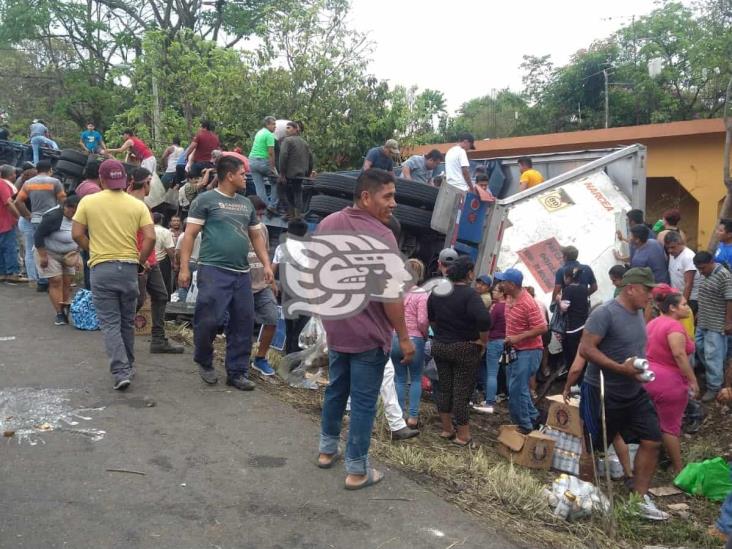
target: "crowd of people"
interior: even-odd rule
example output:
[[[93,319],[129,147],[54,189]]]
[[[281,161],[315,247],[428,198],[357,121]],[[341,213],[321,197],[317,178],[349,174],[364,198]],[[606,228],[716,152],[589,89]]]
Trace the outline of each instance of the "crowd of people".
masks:
[[[615,288],[614,295],[600,296],[602,304],[591,310],[590,299],[599,290],[595,274],[572,245],[562,247],[563,265],[556,272],[550,307],[535,298],[520,269],[511,268],[493,274],[479,273],[471,259],[448,247],[439,254],[437,265],[451,291],[432,291],[419,285],[431,275],[419,260],[409,259],[405,265],[412,278],[401,301],[372,301],[355,315],[337,320],[322,319],[329,350],[329,380],[323,403],[318,467],[330,468],[341,458],[340,439],[343,418],[350,396],[350,421],[344,456],[347,490],[361,489],[381,481],[384,474],[369,465],[368,452],[378,396],[382,396],[394,440],[419,436],[423,377],[429,377],[440,420],[440,437],[450,444],[471,448],[470,412],[494,413],[501,393],[507,398],[510,417],[521,433],[530,433],[542,422],[535,400],[536,377],[547,365],[548,348],[558,341],[567,377],[564,394],[580,393],[582,417],[591,447],[603,450],[605,440],[612,441],[633,490],[642,497],[641,515],[654,521],[669,518],[647,495],[663,445],[676,473],[683,468],[679,439],[690,398],[706,403],[732,399],[732,339],[732,220],[721,220],[716,232],[720,243],[714,254],[688,249],[678,210],[668,210],[654,227],[645,223],[643,211],[631,210],[627,217],[629,254],[615,253],[619,263],[607,273]],[[302,217],[302,182],[313,174],[313,158],[300,122],[287,122],[279,139],[275,117],[265,117],[248,156],[224,149],[210,122],[204,121],[186,149],[177,138],[162,153],[160,178],[155,154],[132,130],[125,130],[121,147],[109,148],[91,123],[81,135],[80,146],[100,159],[87,162],[85,178],[69,196],[47,161],[38,158],[35,151],[51,139],[40,120],[30,128],[35,161],[18,175],[11,165],[0,168],[0,274],[6,282],[28,281],[49,295],[57,325],[67,324],[72,282],[78,269],[84,269],[84,285],[92,292],[116,391],[129,388],[135,373],[133,318],[149,295],[153,322],[151,353],[183,353],[165,337],[165,308],[173,295],[184,299],[195,273],[197,292],[193,325],[195,363],[205,384],[218,383],[213,361],[213,341],[222,330],[226,336],[225,383],[245,392],[254,389],[249,367],[267,376],[275,373],[266,356],[278,322],[276,273],[279,265],[292,259],[280,246],[271,259],[264,215],[287,214],[288,234],[302,239],[310,229]],[[319,234],[346,231],[371,236],[398,252],[394,165],[399,143],[392,139],[368,151],[355,188],[353,205],[324,218],[315,229]],[[437,149],[406,160],[401,175],[431,185],[434,168],[445,160],[445,182],[453,193],[488,192],[486,174],[471,177],[467,152],[475,147],[472,135],[463,133],[444,157]],[[529,158],[520,158],[520,192],[544,181]],[[287,318],[286,353],[298,351],[296,338],[308,317]],[[732,531],[730,500],[718,528],[725,533]],[[650,382],[635,364],[645,357],[656,377]],[[263,325],[255,357],[251,356],[254,323]],[[107,157],[120,154],[138,166],[128,174],[122,162]],[[634,464],[629,461],[627,442],[640,444]],[[246,173],[253,175],[254,193],[246,197]]]

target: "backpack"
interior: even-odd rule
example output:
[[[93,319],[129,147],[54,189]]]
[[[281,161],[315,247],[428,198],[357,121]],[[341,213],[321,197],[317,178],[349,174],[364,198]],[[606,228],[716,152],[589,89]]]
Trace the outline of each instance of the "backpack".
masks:
[[[75,295],[71,304],[70,309],[71,318],[74,326],[78,329],[83,330],[99,330],[99,325],[92,297],[92,292],[85,289],[79,289]]]

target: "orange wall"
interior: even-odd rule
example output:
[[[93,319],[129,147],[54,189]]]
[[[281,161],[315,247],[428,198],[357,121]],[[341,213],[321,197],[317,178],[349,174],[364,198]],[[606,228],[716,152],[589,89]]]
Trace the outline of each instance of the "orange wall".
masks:
[[[695,230],[698,249],[705,249],[712,232],[716,224],[719,201],[725,196],[725,188],[723,182],[723,156],[724,134],[710,134],[682,137],[661,138],[650,140],[644,143],[648,147],[647,162],[647,177],[673,177],[699,202],[699,211],[697,228],[690,227],[682,221],[682,226],[690,233]]]

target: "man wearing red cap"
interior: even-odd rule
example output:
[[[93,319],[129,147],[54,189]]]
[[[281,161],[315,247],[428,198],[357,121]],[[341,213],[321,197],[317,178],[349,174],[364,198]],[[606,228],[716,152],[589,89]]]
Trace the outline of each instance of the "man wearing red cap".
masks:
[[[144,270],[144,265],[155,244],[154,226],[147,205],[124,192],[127,186],[127,175],[121,162],[114,160],[106,160],[99,166],[99,177],[103,191],[85,197],[81,202],[73,218],[72,235],[81,248],[90,252],[91,285],[96,312],[104,338],[105,348],[109,359],[115,390],[124,390],[130,385],[134,372],[134,318],[139,291],[138,286],[138,272]],[[143,237],[140,252],[137,247],[137,231],[142,230]]]

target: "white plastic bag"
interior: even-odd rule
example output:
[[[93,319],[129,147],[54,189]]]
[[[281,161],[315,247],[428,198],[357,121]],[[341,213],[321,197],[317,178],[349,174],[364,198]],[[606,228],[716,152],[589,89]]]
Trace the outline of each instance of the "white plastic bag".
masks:
[[[190,286],[185,301],[186,303],[195,304],[197,297],[198,292],[197,281],[197,271],[192,273]]]
[[[562,474],[554,480],[551,490],[544,490],[549,503],[554,509],[554,514],[560,518],[571,521],[590,516],[593,511],[608,512],[610,507],[607,498],[593,484],[583,481],[572,475]]]

